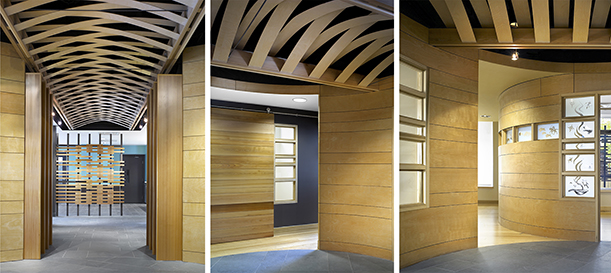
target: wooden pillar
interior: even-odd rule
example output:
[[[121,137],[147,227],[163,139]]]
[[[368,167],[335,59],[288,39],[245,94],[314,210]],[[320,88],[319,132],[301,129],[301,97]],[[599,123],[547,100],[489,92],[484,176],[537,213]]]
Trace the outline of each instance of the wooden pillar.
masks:
[[[42,182],[41,171],[42,165],[41,161],[42,147],[41,143],[42,141],[42,103],[44,86],[43,85],[41,73],[26,73],[26,79],[25,98],[26,102],[25,123],[25,151],[24,212],[24,259],[41,259],[42,233],[42,204],[41,200],[42,196]]]
[[[182,260],[182,178],[183,174],[182,157],[182,137],[183,133],[182,118],[182,75],[159,75],[158,80],[156,111],[157,111],[156,125],[157,145],[157,163],[156,170],[157,196],[156,207],[157,211],[156,228],[156,254],[157,260]]]

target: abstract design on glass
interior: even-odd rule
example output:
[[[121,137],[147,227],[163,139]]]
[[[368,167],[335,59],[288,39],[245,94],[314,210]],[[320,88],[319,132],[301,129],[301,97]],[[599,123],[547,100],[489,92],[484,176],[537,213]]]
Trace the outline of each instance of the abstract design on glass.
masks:
[[[572,109],[580,116],[584,116],[584,111],[590,109],[592,106],[592,102],[588,101],[587,101],[584,103],[580,100],[571,99],[570,101],[569,99],[569,103]]]
[[[593,134],[594,130],[590,127],[593,127],[593,122],[589,121],[591,122],[579,122],[567,123],[567,128],[569,135],[567,135],[567,138],[589,138],[594,137]]]
[[[569,171],[594,171],[593,156],[594,155],[566,155],[567,161],[566,165],[567,163],[566,170]]]
[[[572,192],[577,195],[580,196],[584,195],[589,192],[589,182],[585,179],[584,179],[580,176],[575,176],[572,181],[569,182],[569,186],[574,187],[568,190],[568,192]]]
[[[539,137],[540,139],[542,135],[543,136],[546,138],[557,138],[558,136],[558,129],[555,125],[551,125],[548,129],[547,131],[546,128],[542,126],[539,126]]]

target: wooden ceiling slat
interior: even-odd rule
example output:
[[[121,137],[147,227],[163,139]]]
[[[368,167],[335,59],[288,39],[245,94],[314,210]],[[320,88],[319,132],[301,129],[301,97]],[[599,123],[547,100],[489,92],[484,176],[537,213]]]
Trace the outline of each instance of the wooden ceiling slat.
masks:
[[[240,20],[236,20],[236,18],[242,18],[247,5],[249,1],[235,0],[229,0],[227,7],[223,16],[216,44],[214,53],[211,59],[226,62],[232,49],[234,39],[239,26]]]
[[[486,0],[470,0],[471,4],[474,9],[481,26],[484,28],[490,28],[494,27],[494,26],[490,11]]]
[[[343,50],[336,58],[334,62],[338,60],[353,50],[369,42],[374,41],[378,39],[386,39],[387,37],[391,37],[395,34],[393,29],[387,29],[385,30],[379,31],[365,35],[356,39],[350,43],[350,45]]]
[[[247,13],[240,24],[238,30],[234,39],[233,46],[239,49],[243,49],[246,44],[250,38],[253,32],[264,18],[278,5],[285,0],[258,0],[255,4]]]
[[[381,62],[359,83],[359,86],[364,86],[362,87],[368,86],[377,78],[380,73],[390,65],[393,63],[394,55],[395,54],[391,54]]]
[[[462,1],[449,0],[445,0],[448,8],[450,12],[457,30],[461,39],[465,43],[477,43],[476,39],[464,6]]]
[[[296,47],[292,50],[289,56],[286,61],[282,67],[281,71],[287,73],[292,73],[303,58],[307,51],[324,29],[342,10],[337,10],[317,19],[310,25],[306,31],[302,36],[298,42]]]
[[[588,43],[588,38],[590,22],[590,15],[592,0],[579,0],[575,2],[574,11],[573,34],[573,43]]]
[[[296,16],[292,19],[283,27],[275,41],[270,52],[272,56],[275,56],[282,47],[297,31],[311,22],[323,17],[330,13],[339,14],[343,10],[353,5],[340,1],[332,1],[314,7]]]
[[[507,9],[504,0],[488,0],[490,8],[491,15],[493,20],[496,33],[498,41],[504,43],[511,43],[513,40]],[[538,1],[534,0],[532,1]]]
[[[532,23],[530,13],[530,9],[529,5],[528,0],[512,0],[512,3],[517,22],[520,28],[521,27],[532,27]]]
[[[223,1],[224,0],[210,0],[211,4],[210,8],[211,10],[211,22],[215,22],[216,18],[217,15],[220,8],[220,6]]]
[[[446,27],[451,28],[455,27],[450,11],[447,6],[445,0],[430,0],[430,2],[433,6],[437,13],[439,15]]]
[[[6,14],[10,16],[23,11],[42,5],[55,1],[56,0],[28,0],[23,2],[12,5],[4,8]]]
[[[554,20],[554,28],[568,28],[569,26],[570,0],[554,0],[553,4]]]
[[[353,59],[347,67],[341,73],[336,80],[336,82],[340,82],[342,83],[346,82],[351,75],[355,72],[357,68],[364,64],[367,60],[387,43],[393,39],[393,37],[388,37],[385,39],[379,39],[375,41],[365,48],[357,57]]]
[[[611,0],[596,0],[594,3],[594,8],[592,13],[591,26],[593,28],[604,28],[606,24],[607,20],[611,7]]]
[[[263,64],[270,51],[273,44],[279,34],[281,29],[285,24],[289,17],[301,1],[299,0],[285,0],[276,7],[267,25],[264,29],[254,50],[253,55],[249,63],[249,66],[258,67],[262,67]]]
[[[534,31],[535,41],[538,43],[550,43],[550,23],[549,4],[547,0],[532,0],[533,20]]]

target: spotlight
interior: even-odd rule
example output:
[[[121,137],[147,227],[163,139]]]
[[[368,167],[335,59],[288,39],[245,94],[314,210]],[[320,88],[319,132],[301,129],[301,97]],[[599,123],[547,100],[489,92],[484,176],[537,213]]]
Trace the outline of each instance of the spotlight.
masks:
[[[60,127],[62,125],[62,121],[58,121],[57,123]]]
[[[146,124],[148,122],[148,118],[146,117],[145,116],[143,120]]]
[[[518,23],[516,22],[511,22],[510,25],[511,28],[518,28]]]
[[[139,129],[142,129],[143,127],[143,125],[139,125]]]
[[[55,112],[52,112],[52,116],[55,117],[56,113],[55,115]]]
[[[516,50],[512,55],[511,60],[514,61],[518,60],[519,58],[518,52]]]

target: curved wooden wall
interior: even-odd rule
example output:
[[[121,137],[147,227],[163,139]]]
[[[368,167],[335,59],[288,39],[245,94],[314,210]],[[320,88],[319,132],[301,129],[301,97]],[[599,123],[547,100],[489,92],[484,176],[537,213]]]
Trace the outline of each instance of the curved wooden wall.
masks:
[[[24,258],[24,201],[25,151],[24,147],[25,139],[25,65],[14,50],[13,45],[6,43],[0,43],[0,167],[0,235],[0,262],[19,260]]]
[[[351,252],[392,260],[393,250],[393,201],[392,152],[393,124],[393,77],[387,77],[381,85],[383,91],[361,94],[354,92],[342,91],[332,87],[322,86],[319,101],[320,108],[319,113],[319,249],[324,250]]]
[[[450,52],[436,48],[419,39],[419,34],[406,27],[407,22],[402,19],[401,38],[401,54],[429,67],[429,108],[428,123],[429,145],[429,208],[400,212],[400,266],[404,267],[443,254],[464,249],[477,248],[477,142],[478,66],[477,59],[470,59],[457,54],[460,50]]]
[[[541,236],[572,240],[596,241],[596,213],[597,209],[595,200],[568,200],[560,198],[559,177],[561,171],[559,166],[560,146],[558,139],[511,143],[500,146],[499,151],[500,176],[499,189],[499,220],[501,225],[513,230]],[[590,91],[598,87],[585,87],[597,82],[589,75],[566,74],[528,81],[509,88],[502,93],[499,98],[501,110],[499,129],[534,123],[558,122],[561,114],[561,101],[560,94],[573,92],[574,81],[584,85],[583,91]]]

